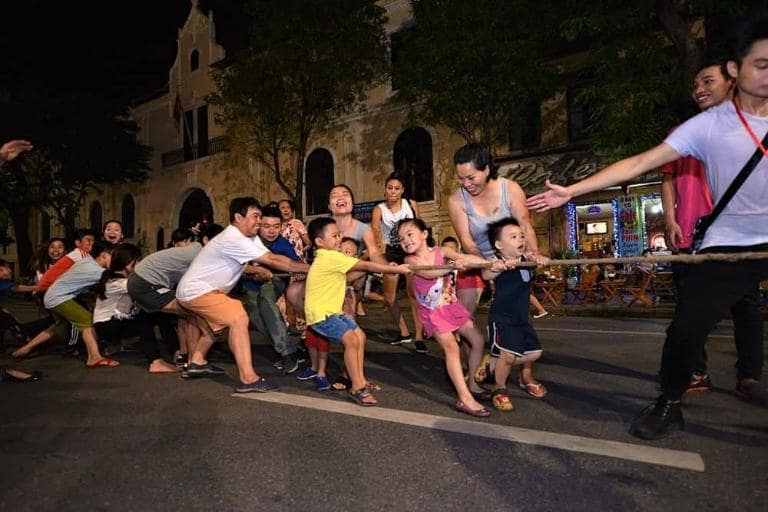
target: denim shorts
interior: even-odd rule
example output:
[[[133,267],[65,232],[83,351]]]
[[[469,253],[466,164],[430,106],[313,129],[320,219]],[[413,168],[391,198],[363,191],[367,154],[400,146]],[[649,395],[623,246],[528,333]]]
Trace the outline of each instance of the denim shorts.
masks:
[[[331,342],[340,343],[344,334],[348,331],[358,328],[357,323],[349,316],[342,314],[330,315],[323,321],[315,323],[310,326],[315,332],[326,338]]]

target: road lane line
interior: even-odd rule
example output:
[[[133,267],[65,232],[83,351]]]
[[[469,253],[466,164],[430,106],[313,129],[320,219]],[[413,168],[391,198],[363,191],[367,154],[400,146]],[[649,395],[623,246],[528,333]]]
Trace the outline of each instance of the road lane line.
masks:
[[[536,331],[568,332],[581,333],[608,334],[616,334],[640,336],[658,336],[665,337],[667,332],[641,331],[604,330],[582,329],[554,328],[533,326]],[[707,338],[733,339],[733,335],[720,335],[710,334]]]
[[[531,445],[540,446],[615,458],[694,471],[703,472],[705,467],[702,457],[697,453],[570,435],[494,424],[380,407],[363,408],[357,405],[336,400],[316,398],[300,395],[275,392],[267,393],[233,394],[234,397],[305,408],[433,429]]]

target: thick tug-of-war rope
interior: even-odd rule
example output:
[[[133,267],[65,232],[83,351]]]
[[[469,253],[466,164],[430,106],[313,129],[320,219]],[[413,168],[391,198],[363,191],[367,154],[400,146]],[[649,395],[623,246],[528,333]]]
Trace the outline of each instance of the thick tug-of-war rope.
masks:
[[[532,261],[517,262],[516,267],[563,266],[590,264],[620,264],[643,263],[668,263],[672,262],[681,263],[696,264],[713,261],[728,262],[734,262],[752,260],[768,259],[768,251],[762,252],[718,253],[687,254],[660,256],[641,256],[618,258],[597,258],[563,259],[551,260],[544,266]],[[443,264],[441,265],[419,265],[410,267],[413,271],[453,269],[457,267],[451,264]],[[482,269],[492,267],[492,261],[485,263],[475,263],[467,264],[465,268],[474,269]]]

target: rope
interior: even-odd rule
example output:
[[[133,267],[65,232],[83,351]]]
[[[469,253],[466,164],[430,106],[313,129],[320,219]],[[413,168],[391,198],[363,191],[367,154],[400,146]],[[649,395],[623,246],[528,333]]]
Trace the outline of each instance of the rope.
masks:
[[[698,264],[711,261],[730,262],[753,260],[768,259],[768,251],[762,252],[720,253],[686,254],[659,256],[639,256],[620,258],[591,258],[551,260],[543,266],[531,261],[519,262],[515,267],[562,266],[593,264],[601,265],[610,264],[651,263],[651,264],[672,262],[679,263]],[[421,265],[411,266],[412,271],[435,270],[448,270],[456,268],[451,264],[443,264],[439,265]],[[484,263],[470,263],[465,266],[470,269],[483,269],[491,267],[492,261]]]

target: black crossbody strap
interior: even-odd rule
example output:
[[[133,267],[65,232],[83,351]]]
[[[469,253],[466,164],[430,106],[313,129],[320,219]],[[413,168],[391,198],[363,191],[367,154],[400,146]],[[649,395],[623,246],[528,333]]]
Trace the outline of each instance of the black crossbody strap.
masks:
[[[758,164],[765,154],[759,146],[750,159],[736,177],[713,209],[711,213],[707,218],[706,225],[702,233],[711,225],[724,209]],[[763,146],[768,145],[768,131],[762,141]]]

